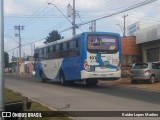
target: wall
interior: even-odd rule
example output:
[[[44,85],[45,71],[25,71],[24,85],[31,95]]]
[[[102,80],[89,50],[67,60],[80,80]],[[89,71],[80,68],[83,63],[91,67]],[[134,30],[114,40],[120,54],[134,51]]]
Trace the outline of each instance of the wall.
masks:
[[[140,56],[141,52],[140,47],[139,45],[136,45],[136,37],[134,36],[129,36],[127,37],[122,37],[121,39],[121,43],[122,57],[122,65],[127,65],[132,64],[133,61],[140,61]]]
[[[160,48],[160,40],[156,40],[158,41],[154,41],[146,43],[140,44],[142,50],[143,62],[149,62],[146,60],[148,59],[146,58],[150,56],[147,56],[147,52],[148,49],[159,48]],[[160,51],[159,53],[159,60],[156,60],[159,61],[160,61]],[[152,62],[156,62],[157,61],[152,61]],[[152,53],[155,54],[157,53]]]
[[[122,37],[121,40],[122,54],[123,55],[140,55],[140,48],[137,44],[136,46],[136,37],[134,36],[130,36],[128,37]]]

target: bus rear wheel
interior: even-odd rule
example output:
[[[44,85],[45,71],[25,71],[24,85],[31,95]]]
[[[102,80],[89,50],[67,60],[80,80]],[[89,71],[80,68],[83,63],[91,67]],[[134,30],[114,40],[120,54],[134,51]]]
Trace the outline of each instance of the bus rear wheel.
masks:
[[[96,86],[98,82],[98,79],[86,79],[85,82],[87,86]]]
[[[61,70],[60,75],[60,82],[62,85],[66,85],[66,82],[64,74]]]
[[[42,83],[46,83],[47,82],[47,78],[46,78],[44,73],[42,71],[41,74],[41,81]]]

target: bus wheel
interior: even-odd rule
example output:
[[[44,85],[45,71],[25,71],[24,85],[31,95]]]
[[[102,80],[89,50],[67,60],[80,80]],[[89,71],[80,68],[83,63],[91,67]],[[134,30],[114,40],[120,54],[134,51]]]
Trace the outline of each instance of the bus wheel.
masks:
[[[65,77],[63,72],[61,70],[60,75],[60,82],[62,85],[66,85]]]
[[[47,82],[47,78],[45,76],[43,72],[41,72],[41,82],[46,83]]]
[[[85,81],[87,86],[96,86],[98,82],[98,79],[86,79]]]

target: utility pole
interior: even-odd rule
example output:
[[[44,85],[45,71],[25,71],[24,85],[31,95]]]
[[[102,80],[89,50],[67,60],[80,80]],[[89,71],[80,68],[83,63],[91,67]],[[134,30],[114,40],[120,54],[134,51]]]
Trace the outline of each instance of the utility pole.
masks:
[[[90,32],[96,32],[96,20],[95,20],[91,22],[91,26],[88,28],[92,31]]]
[[[123,37],[125,37],[125,31],[126,33],[125,28],[125,20],[128,15],[128,14],[121,17],[124,19],[124,29],[123,27],[124,31],[123,29],[124,33],[123,31]]]
[[[17,53],[17,77],[19,74],[19,70],[20,72],[19,67],[19,63],[18,54],[18,50]]]
[[[21,25],[17,26],[14,26],[15,30],[18,30],[18,34],[15,34],[16,37],[19,37],[19,59],[21,59],[21,30],[24,30],[24,26],[19,26]]]
[[[31,58],[33,55],[33,45],[31,43]]]
[[[18,58],[18,54],[17,57],[17,73],[20,74],[19,62],[21,59],[21,30],[24,30],[24,26],[19,26],[21,25],[17,26],[14,26],[15,30],[18,30],[18,34],[15,34],[16,37],[19,37],[19,60]]]
[[[76,15],[75,8],[75,0],[73,0],[73,13],[72,17],[73,15],[72,20],[73,18],[72,25],[73,28],[72,29],[72,35],[75,35],[76,34],[76,30],[75,19],[75,13]]]
[[[6,111],[4,109],[4,9],[3,5],[4,6],[3,4],[3,0],[0,0],[0,112]],[[4,120],[4,119],[1,115],[0,120]]]
[[[93,32],[96,32],[96,20],[94,20],[93,23]]]
[[[73,9],[72,6],[69,4],[67,7],[67,15],[68,17],[72,17],[72,23],[71,21],[72,25],[72,35],[75,35],[76,33],[76,27],[77,27],[75,23],[76,14],[75,5],[75,0],[73,0]]]

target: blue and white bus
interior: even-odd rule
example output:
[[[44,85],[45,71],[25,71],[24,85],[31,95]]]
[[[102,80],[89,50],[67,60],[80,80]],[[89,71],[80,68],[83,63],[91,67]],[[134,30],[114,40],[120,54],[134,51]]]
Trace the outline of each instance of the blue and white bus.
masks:
[[[120,61],[121,63],[121,54],[120,35],[116,33],[102,32],[84,32],[84,33],[68,38],[66,38],[49,43],[35,49],[35,70],[36,76],[42,77],[41,78],[44,83],[47,80],[53,80],[61,82],[61,84],[72,83],[76,81],[85,81],[87,85],[97,85],[99,79],[100,80],[115,80],[120,78],[121,76]]]

